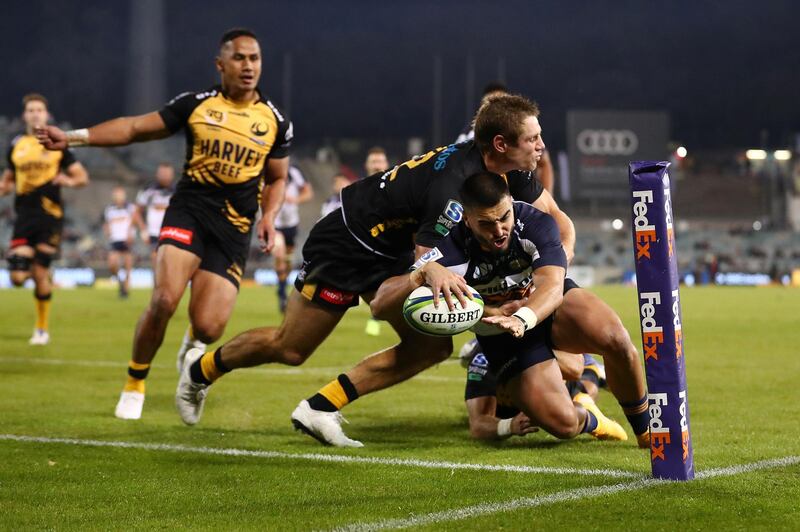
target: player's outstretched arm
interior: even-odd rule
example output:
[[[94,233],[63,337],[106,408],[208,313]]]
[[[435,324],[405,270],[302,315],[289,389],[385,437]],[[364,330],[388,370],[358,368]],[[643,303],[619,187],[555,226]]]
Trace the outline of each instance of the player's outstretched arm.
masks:
[[[495,326],[504,331],[509,333],[518,338],[523,336],[527,330],[534,328],[536,324],[548,317],[561,303],[563,299],[563,286],[565,274],[565,268],[558,266],[542,266],[533,271],[536,289],[527,300],[526,304],[510,316],[494,316],[482,318],[483,322]]]
[[[470,436],[476,439],[487,440],[505,439],[513,435],[523,436],[529,433],[538,431],[538,427],[532,425],[531,421],[525,414],[521,413],[510,419],[501,419],[495,416],[496,406],[496,398],[492,396],[486,396],[467,399],[466,404],[469,418]]]
[[[261,209],[262,215],[257,225],[257,235],[262,251],[269,253],[275,245],[276,232],[274,221],[283,203],[285,196],[285,188],[288,176],[289,158],[285,157],[278,159],[268,159],[265,171],[265,183],[261,195]]]
[[[42,145],[49,150],[62,150],[72,146],[121,146],[136,142],[141,142],[168,137],[171,133],[158,112],[153,112],[142,115],[129,117],[119,117],[88,128],[66,131],[54,126],[35,128],[34,133]]]
[[[533,204],[537,209],[546,213],[553,217],[558,227],[561,241],[569,264],[574,256],[574,251],[576,234],[574,224],[568,215],[561,210],[550,193],[544,190],[540,196]]]

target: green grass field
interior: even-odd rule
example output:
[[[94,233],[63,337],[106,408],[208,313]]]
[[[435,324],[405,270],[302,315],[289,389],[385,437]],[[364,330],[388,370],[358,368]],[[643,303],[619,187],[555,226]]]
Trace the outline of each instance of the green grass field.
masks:
[[[292,430],[288,417],[297,402],[365,355],[394,341],[387,325],[379,339],[363,335],[367,309],[359,306],[303,368],[265,367],[231,373],[212,388],[202,422],[193,428],[182,425],[172,404],[176,380],[174,356],[187,321],[184,301],[150,374],[144,415],[141,421],[119,421],[112,414],[125,374],[134,324],[150,293],[137,290],[124,302],[112,290],[76,290],[55,292],[50,346],[34,348],[27,345],[34,320],[31,291],[0,291],[0,529],[241,529],[288,530],[407,527],[454,530],[532,529],[647,530],[800,530],[800,416],[798,409],[800,370],[800,291],[790,289],[684,288],[682,294],[689,399],[696,466],[702,478],[690,483],[658,483],[641,479],[649,473],[649,456],[632,442],[600,442],[585,436],[565,443],[540,433],[491,445],[469,440],[463,398],[464,370],[453,359],[391,390],[362,398],[346,409],[348,435],[367,444],[362,450],[328,449]],[[279,322],[272,289],[245,288],[225,338],[246,328]],[[596,291],[619,312],[639,344],[635,290],[602,286]],[[462,469],[441,462],[541,467],[527,470]],[[600,407],[628,427],[611,394],[601,392]],[[787,456],[795,459],[750,471],[724,469]],[[10,439],[10,435],[81,440],[57,442]],[[618,476],[583,474],[592,468],[632,473]],[[130,446],[89,445],[85,440],[128,442]],[[211,449],[256,451],[222,454]],[[456,349],[468,338],[456,338]]]

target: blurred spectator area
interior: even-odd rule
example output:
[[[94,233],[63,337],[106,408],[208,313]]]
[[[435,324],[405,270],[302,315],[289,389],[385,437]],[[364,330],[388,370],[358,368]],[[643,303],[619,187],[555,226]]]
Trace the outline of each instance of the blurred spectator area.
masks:
[[[776,176],[759,171],[737,152],[732,150],[696,154],[671,168],[678,253],[681,271],[758,272],[776,276],[800,267],[800,233],[793,233],[774,223],[772,199],[784,190],[774,182]],[[185,153],[185,142],[181,134],[162,141],[113,149],[83,148],[74,150],[77,157],[89,170],[92,182],[85,189],[64,191],[66,221],[61,266],[87,266],[104,269],[107,244],[102,233],[101,215],[115,183],[127,187],[129,201],[134,201],[137,191],[148,183],[159,161],[171,161],[180,175]],[[319,216],[320,206],[331,193],[332,176],[342,172],[353,178],[363,176],[363,161],[368,148],[377,145],[385,147],[392,164],[406,160],[410,153],[420,153],[426,149],[421,140],[355,140],[341,139],[314,146],[298,146],[293,150],[292,163],[300,168],[315,190],[314,200],[300,207],[301,225],[296,262],[308,231]],[[577,236],[575,265],[587,265],[614,271],[632,270],[633,266],[630,229],[630,215],[624,202],[587,209],[561,201],[562,207],[576,222]],[[10,240],[13,221],[13,195],[0,199],[0,251],[4,255]],[[12,137],[23,128],[19,121],[0,117],[0,145],[6,150]],[[254,240],[247,271],[270,266],[270,260],[259,251]],[[136,244],[139,265],[147,265],[149,249],[141,242]],[[622,220],[622,229],[612,229],[613,219]]]

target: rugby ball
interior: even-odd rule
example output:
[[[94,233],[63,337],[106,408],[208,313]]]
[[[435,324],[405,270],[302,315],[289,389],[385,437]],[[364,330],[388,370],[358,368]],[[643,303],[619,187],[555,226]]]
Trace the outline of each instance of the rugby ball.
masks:
[[[451,312],[441,296],[438,309],[434,307],[432,289],[426,285],[416,289],[408,296],[403,305],[403,315],[409,326],[422,333],[434,336],[452,336],[468,330],[480,320],[483,314],[484,303],[480,295],[475,289],[468,287],[473,296],[472,300],[467,299],[466,308],[462,308],[459,302],[455,300],[455,309]]]

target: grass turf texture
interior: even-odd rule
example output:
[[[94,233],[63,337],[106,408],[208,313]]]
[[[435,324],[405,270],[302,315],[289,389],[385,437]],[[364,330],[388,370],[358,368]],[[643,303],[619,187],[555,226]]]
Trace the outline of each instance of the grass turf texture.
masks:
[[[200,425],[183,427],[172,405],[175,382],[174,355],[187,323],[184,303],[170,326],[164,345],[151,370],[143,420],[117,421],[112,412],[124,379],[134,324],[150,293],[136,290],[128,301],[120,301],[112,290],[58,291],[54,294],[50,346],[28,347],[34,307],[30,290],[0,291],[0,433],[10,434],[306,453],[589,469],[605,468],[649,473],[648,454],[629,442],[599,442],[585,436],[565,443],[539,433],[497,444],[474,442],[468,438],[463,400],[464,371],[453,359],[391,390],[360,399],[344,411],[353,424],[344,426],[349,436],[365,442],[364,450],[329,449],[291,430],[289,414],[298,402],[370,352],[393,343],[393,334],[385,324],[381,338],[363,335],[367,307],[356,308],[307,364],[297,369],[279,366],[234,372],[213,386]],[[58,528],[67,529],[152,528],[328,529],[353,523],[366,523],[632,481],[596,476],[433,469],[377,464],[331,463],[283,458],[243,457],[136,449],[107,448],[0,440],[0,529]],[[697,470],[749,463],[769,458],[800,455],[800,419],[796,412],[800,333],[797,323],[800,292],[791,289],[683,288],[682,293],[689,400]],[[631,491],[426,525],[431,529],[563,528],[614,529],[800,529],[800,465]],[[272,288],[244,288],[225,339],[246,328],[279,322]],[[635,290],[601,286],[595,291],[617,310],[639,345]],[[601,391],[600,408],[628,428],[612,395]],[[456,337],[456,350],[468,337]]]

